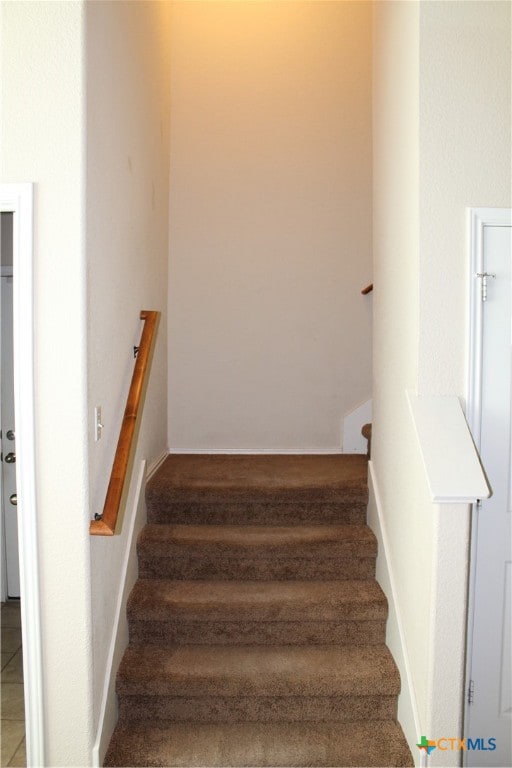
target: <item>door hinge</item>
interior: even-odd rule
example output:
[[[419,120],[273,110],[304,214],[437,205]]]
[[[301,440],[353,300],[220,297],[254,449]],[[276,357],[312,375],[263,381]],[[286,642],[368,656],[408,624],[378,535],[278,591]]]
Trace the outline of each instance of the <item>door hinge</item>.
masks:
[[[475,688],[473,679],[469,681],[469,682],[467,694],[467,703],[470,705],[474,703]]]
[[[486,303],[487,299],[487,282],[488,278],[496,278],[496,273],[489,273],[485,272],[483,273],[475,273],[475,277],[481,280],[481,301]]]

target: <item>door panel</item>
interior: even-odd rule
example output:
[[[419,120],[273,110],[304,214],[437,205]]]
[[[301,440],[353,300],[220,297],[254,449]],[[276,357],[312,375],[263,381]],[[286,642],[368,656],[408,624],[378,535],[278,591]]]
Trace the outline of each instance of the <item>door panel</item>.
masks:
[[[1,450],[3,459],[1,463],[2,479],[2,512],[4,516],[5,549],[7,580],[7,597],[20,597],[17,508],[13,503],[16,492],[16,463],[7,459],[15,459],[16,453],[14,413],[13,347],[13,278],[2,276],[1,281],[1,353],[2,357],[0,390],[1,394]]]
[[[474,603],[470,677],[474,685],[474,701],[467,707],[465,736],[473,739],[495,739],[496,749],[472,750],[466,753],[466,765],[479,767],[512,765],[511,734],[510,736],[512,688],[510,655],[511,651],[510,619],[512,545],[511,540],[511,397],[512,373],[511,338],[512,302],[511,261],[511,228],[506,226],[485,226],[483,236],[483,271],[497,276],[487,278],[487,299],[482,304],[482,355],[480,452],[493,494],[475,510],[473,532],[477,542],[474,548]]]

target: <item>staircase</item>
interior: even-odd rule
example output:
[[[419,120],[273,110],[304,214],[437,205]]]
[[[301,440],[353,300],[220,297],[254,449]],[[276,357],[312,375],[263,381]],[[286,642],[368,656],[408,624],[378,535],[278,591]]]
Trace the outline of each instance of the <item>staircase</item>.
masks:
[[[413,760],[395,716],[400,685],[398,672],[385,643],[386,599],[375,579],[376,539],[365,523],[367,496],[367,462],[364,456],[202,456],[170,456],[147,486],[148,522],[138,540],[139,577],[127,604],[131,640],[118,671],[119,720],[109,746],[105,766],[413,766]]]

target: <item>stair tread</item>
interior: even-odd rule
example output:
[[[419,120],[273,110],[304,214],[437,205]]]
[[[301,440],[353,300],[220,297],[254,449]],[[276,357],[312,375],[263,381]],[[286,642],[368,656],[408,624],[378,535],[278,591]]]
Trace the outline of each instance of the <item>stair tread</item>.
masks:
[[[117,724],[104,764],[106,766],[196,766],[223,767],[270,766],[276,767],[307,766],[353,767],[362,766],[413,766],[414,762],[400,728],[395,722],[385,720],[377,723],[357,722],[242,723],[220,724],[152,724],[128,721]]]
[[[135,585],[129,600],[128,610],[131,618],[165,621],[177,616],[189,619],[227,620],[278,621],[317,620],[333,621],[341,619],[384,619],[387,614],[387,601],[377,582],[373,580],[315,581],[183,581],[140,579]]]
[[[231,501],[253,497],[271,497],[277,502],[291,497],[296,501],[303,499],[339,499],[344,501],[352,497],[359,497],[363,502],[367,497],[367,456],[356,454],[324,455],[170,455],[148,484],[148,494],[152,500],[171,497],[175,501],[207,498],[209,502],[226,497]]]
[[[367,525],[310,525],[282,526],[254,525],[208,525],[162,524],[146,524],[140,535],[139,544],[172,543],[184,545],[229,545],[246,547],[271,546],[309,546],[317,544],[336,544],[345,545],[358,542],[376,544],[375,536]]]
[[[120,666],[118,678],[118,693],[188,696],[223,695],[227,696],[290,695],[314,696],[347,694],[368,695],[379,693],[383,695],[399,694],[400,688],[399,674],[389,651],[385,645],[361,646],[179,646],[168,648],[145,645],[127,648]]]

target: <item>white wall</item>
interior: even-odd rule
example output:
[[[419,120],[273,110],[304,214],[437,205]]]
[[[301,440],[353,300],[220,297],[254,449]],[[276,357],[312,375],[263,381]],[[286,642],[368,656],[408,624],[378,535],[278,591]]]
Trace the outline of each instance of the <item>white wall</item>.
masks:
[[[169,356],[169,441],[172,450],[245,449],[340,450],[342,417],[371,396],[371,298],[359,294],[371,278],[371,2],[289,3],[178,2],[173,4],[172,56]]]
[[[399,705],[399,715],[416,758],[415,738],[423,733],[434,739],[445,733],[461,736],[462,718],[465,610],[469,533],[468,507],[461,505],[431,505],[404,392],[415,388],[422,394],[465,394],[466,302],[468,259],[465,240],[466,206],[510,206],[510,3],[491,2],[379,2],[375,14],[374,105],[374,369],[373,472],[378,499],[370,504],[370,518],[380,535],[384,527],[389,542],[388,563],[378,565],[384,581],[390,568],[395,582],[395,594],[387,593],[394,604],[387,639],[400,665],[405,690]],[[458,753],[431,754],[431,764],[456,765]],[[416,708],[412,719],[404,706],[406,701]]]
[[[422,2],[420,9],[420,231],[419,353],[418,392],[432,394],[454,393],[464,398],[466,394],[467,316],[469,258],[466,239],[466,206],[510,207],[512,203],[511,186],[511,4],[507,2]],[[469,509],[462,504],[454,508],[441,506],[433,510],[435,536],[432,569],[431,642],[437,647],[429,653],[429,708],[427,724],[430,733],[461,733],[465,653],[464,637],[470,528]],[[438,754],[431,761],[433,765],[446,765],[446,757]]]
[[[35,181],[35,313],[36,453],[41,606],[46,734],[46,764],[54,766],[88,765],[92,740],[90,582],[88,522],[87,449],[85,319],[85,224],[83,200],[85,177],[83,38],[83,2],[76,2],[1,3],[1,174],[3,182]]]
[[[428,648],[428,618],[424,607],[430,605],[430,576],[432,552],[432,520],[429,503],[425,501],[426,482],[405,395],[406,389],[416,387],[418,365],[419,189],[418,113],[419,107],[419,8],[416,2],[380,2],[374,8],[374,100],[373,104],[374,156],[374,382],[372,448],[372,463],[376,486],[372,490],[369,519],[381,538],[387,540],[389,563],[396,589],[394,596],[387,591],[392,607],[387,640],[401,670],[402,692],[399,702],[399,715],[413,754],[417,753],[415,725],[411,705],[417,699],[421,721],[426,719]],[[384,588],[384,550],[382,546],[379,551],[378,576]],[[400,627],[407,644],[409,671],[405,665]]]
[[[420,174],[421,256],[419,389],[441,394],[456,392],[464,397],[466,388],[466,323],[468,256],[466,245],[466,207],[508,207],[511,199],[511,57],[510,2],[484,0],[462,3],[453,0],[441,3],[421,2],[420,89]]]
[[[151,464],[166,452],[167,294],[169,146],[169,3],[160,2],[100,2],[86,5],[87,153],[88,391],[88,437],[91,501],[91,516],[102,509],[134,363],[133,345],[138,343],[142,325],[138,317],[141,308],[162,312],[127,494],[124,517],[114,538],[91,538],[94,727],[100,727],[101,706],[110,681],[109,654],[131,524],[138,508],[137,480],[141,458]],[[94,443],[93,414],[96,405],[102,406],[103,437]],[[112,689],[108,696],[105,728],[111,727],[115,702]],[[126,639],[126,617],[122,611],[120,637]],[[135,552],[127,565],[130,573],[136,572]]]
[[[123,565],[133,577],[133,558],[125,558],[130,525],[140,526],[143,510],[120,526],[120,536],[108,539],[89,538],[89,520],[102,505],[133,365],[132,347],[140,335],[139,309],[156,309],[163,312],[140,431],[134,474],[126,500],[127,519],[137,512],[137,477],[142,457],[153,463],[166,449],[166,321],[168,214],[169,7],[167,3],[133,3],[31,2],[2,4],[2,122],[1,127],[2,181],[35,181],[35,293],[36,403],[40,577],[45,685],[46,765],[90,766],[108,672],[108,659]],[[92,406],[102,405],[105,428],[101,443],[93,444]],[[114,705],[111,690],[107,703],[106,723]],[[120,638],[127,636],[121,619]]]

